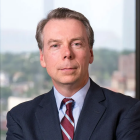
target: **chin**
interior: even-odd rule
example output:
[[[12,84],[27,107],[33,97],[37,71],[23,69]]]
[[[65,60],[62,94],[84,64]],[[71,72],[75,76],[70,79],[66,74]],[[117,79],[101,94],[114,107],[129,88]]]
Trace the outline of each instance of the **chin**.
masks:
[[[75,77],[65,77],[60,80],[59,81],[60,83],[68,85],[71,84],[73,84],[79,79]]]
[[[61,83],[64,84],[72,84],[76,82],[76,80],[72,79],[68,79],[66,80],[62,80]]]

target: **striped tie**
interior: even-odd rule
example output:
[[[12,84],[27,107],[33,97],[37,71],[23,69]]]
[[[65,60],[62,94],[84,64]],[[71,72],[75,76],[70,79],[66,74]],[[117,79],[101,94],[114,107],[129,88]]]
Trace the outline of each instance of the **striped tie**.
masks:
[[[62,132],[63,140],[73,140],[74,130],[74,121],[72,113],[72,109],[73,99],[68,99],[64,98],[62,102],[66,105],[66,111],[64,116],[62,120],[60,125]]]

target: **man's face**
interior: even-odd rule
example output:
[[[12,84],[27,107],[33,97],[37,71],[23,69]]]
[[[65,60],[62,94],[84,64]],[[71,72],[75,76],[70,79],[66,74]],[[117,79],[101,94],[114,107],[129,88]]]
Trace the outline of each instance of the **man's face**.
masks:
[[[89,47],[87,35],[85,27],[80,21],[73,19],[51,19],[45,26],[43,31],[43,35],[44,47],[42,52],[40,49],[40,60],[42,67],[46,67],[48,74],[51,76],[54,86],[61,84],[61,85],[68,84],[77,84],[75,85],[81,84],[88,79],[89,76],[88,71],[88,65],[93,62],[93,53],[91,49]]]

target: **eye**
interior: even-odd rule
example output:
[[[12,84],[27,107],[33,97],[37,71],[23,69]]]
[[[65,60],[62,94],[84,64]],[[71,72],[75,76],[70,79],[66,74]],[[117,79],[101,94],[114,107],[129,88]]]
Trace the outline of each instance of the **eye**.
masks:
[[[56,48],[57,47],[60,45],[55,44],[50,47],[52,47]]]
[[[82,45],[79,43],[73,43],[77,46]]]
[[[74,42],[72,45],[72,46],[81,47],[83,45],[79,42]]]

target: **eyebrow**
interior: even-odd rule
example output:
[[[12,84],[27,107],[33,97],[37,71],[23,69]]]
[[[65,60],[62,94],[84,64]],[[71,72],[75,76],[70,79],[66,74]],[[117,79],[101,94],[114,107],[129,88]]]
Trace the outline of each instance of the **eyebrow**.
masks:
[[[84,41],[86,40],[82,37],[79,37],[71,39],[71,42],[78,40]]]
[[[61,42],[63,42],[61,40],[57,39],[50,39],[47,44],[49,45],[50,43]],[[72,42],[78,40],[84,41],[86,40],[82,37],[77,37],[70,40],[70,42]]]
[[[50,39],[47,44],[49,45],[50,43],[59,42],[63,42],[61,40],[57,39]]]

